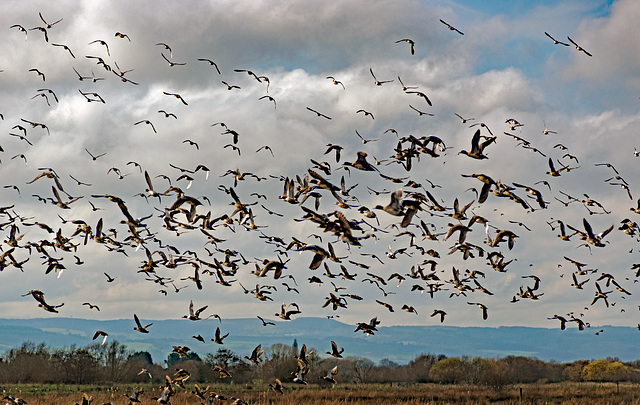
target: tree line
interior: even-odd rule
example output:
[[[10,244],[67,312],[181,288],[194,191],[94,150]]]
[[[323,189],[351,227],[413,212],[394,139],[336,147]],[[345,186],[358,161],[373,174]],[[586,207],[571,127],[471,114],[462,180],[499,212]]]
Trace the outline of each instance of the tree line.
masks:
[[[298,361],[299,350],[296,340],[293,345],[275,344],[266,349],[262,361],[256,365],[225,347],[202,356],[190,351],[186,357],[172,352],[162,364],[154,363],[149,352],[128,350],[124,344],[114,341],[104,345],[94,344],[83,347],[52,348],[43,343],[37,344],[27,341],[20,346],[5,351],[0,358],[0,383],[87,384],[144,383],[163,384],[166,375],[172,376],[177,369],[184,369],[190,374],[189,383],[219,383],[238,384],[269,383],[277,378],[284,382],[291,381]],[[320,378],[337,365],[340,373],[336,376],[337,383],[420,383],[469,384],[499,388],[508,384],[572,381],[621,381],[640,382],[640,361],[622,362],[615,358],[584,360],[562,363],[521,356],[508,356],[500,358],[486,358],[465,356],[451,357],[426,353],[420,354],[406,364],[400,365],[388,359],[376,363],[366,358],[349,356],[344,358],[322,357],[312,348],[306,350],[310,371],[305,380],[311,384],[328,384]]]

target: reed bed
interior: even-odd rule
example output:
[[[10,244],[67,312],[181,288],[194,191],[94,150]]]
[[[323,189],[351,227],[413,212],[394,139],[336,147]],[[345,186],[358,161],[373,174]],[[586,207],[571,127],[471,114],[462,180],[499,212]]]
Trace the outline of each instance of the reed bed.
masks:
[[[280,394],[270,390],[268,386],[260,384],[244,385],[212,385],[209,389],[224,396],[226,400],[214,400],[212,404],[232,404],[234,398],[240,398],[250,404],[299,405],[308,405],[371,404],[375,405],[400,404],[609,404],[640,404],[640,387],[635,384],[595,383],[558,383],[556,384],[524,384],[504,387],[500,389],[463,385],[416,384],[409,385],[385,384],[356,385],[342,384],[333,387],[285,385],[285,394]],[[10,395],[24,399],[28,405],[74,405],[82,402],[82,394],[86,393],[93,397],[93,405],[101,405],[111,403],[118,405],[129,405],[127,396],[134,389],[133,385],[106,386],[90,385],[84,386],[70,385],[14,385],[2,386],[3,396]],[[205,403],[193,394],[191,385],[187,385],[187,389],[179,389],[176,395],[171,398],[171,405],[191,405]],[[160,395],[161,387],[147,386],[140,386],[143,390],[141,397],[141,405],[154,405],[158,403],[153,398]],[[200,384],[201,388],[207,384]]]

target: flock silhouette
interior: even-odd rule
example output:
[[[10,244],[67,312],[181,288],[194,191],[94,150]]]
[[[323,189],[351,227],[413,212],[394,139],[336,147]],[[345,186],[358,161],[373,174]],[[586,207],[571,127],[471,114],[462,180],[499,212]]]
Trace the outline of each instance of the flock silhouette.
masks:
[[[125,95],[145,85],[145,73],[137,69],[120,70],[116,61],[123,50],[142,46],[156,51],[159,64],[178,76],[186,64],[209,70],[218,88],[241,92],[258,87],[265,93],[255,99],[273,103],[273,109],[260,110],[259,116],[277,116],[288,100],[280,100],[279,83],[253,69],[224,69],[224,63],[206,57],[182,58],[182,50],[165,42],[138,44],[135,36],[115,30],[111,39],[87,38],[87,55],[66,45],[56,31],[70,19],[65,16],[50,24],[39,13],[33,22],[12,24],[10,35],[25,37],[26,45],[41,53],[53,46],[65,50],[68,78],[47,78],[47,65],[42,62],[24,72],[26,86],[35,90],[23,103],[47,103],[45,113],[28,116],[3,116],[2,168],[4,182],[12,182],[18,169],[32,181],[2,185],[13,201],[0,207],[1,233],[0,271],[43,272],[46,280],[62,276],[63,270],[93,262],[92,269],[107,276],[83,300],[87,310],[100,311],[102,289],[134,276],[157,287],[159,300],[176,292],[189,301],[187,320],[198,321],[214,317],[220,321],[209,340],[220,345],[234,338],[224,331],[224,313],[207,313],[210,303],[195,309],[190,291],[229,289],[239,302],[259,301],[256,326],[272,327],[306,313],[304,307],[313,305],[335,319],[357,307],[373,318],[355,323],[354,331],[374,336],[385,317],[420,316],[423,322],[445,323],[454,317],[446,302],[460,302],[471,316],[483,321],[494,318],[487,301],[518,305],[524,300],[543,301],[550,296],[544,287],[584,290],[584,306],[540,315],[541,319],[558,320],[563,331],[569,321],[582,330],[590,326],[588,310],[595,307],[618,313],[630,309],[624,300],[631,296],[640,272],[631,254],[628,269],[601,269],[568,257],[607,258],[613,234],[628,241],[636,252],[639,228],[632,217],[640,212],[640,198],[635,203],[633,178],[617,172],[614,162],[589,162],[587,157],[570,155],[571,139],[538,123],[521,122],[509,117],[489,124],[470,117],[471,110],[449,115],[459,135],[414,135],[391,128],[377,133],[368,129],[386,113],[368,107],[346,111],[326,103],[297,106],[297,114],[319,129],[350,114],[358,129],[315,150],[298,150],[309,166],[295,172],[241,171],[245,159],[262,161],[267,168],[283,157],[278,139],[268,144],[257,135],[233,129],[216,116],[204,124],[231,168],[221,166],[216,159],[207,159],[211,142],[191,134],[177,133],[171,148],[155,155],[153,168],[146,159],[119,163],[112,152],[76,145],[87,165],[105,165],[104,178],[90,178],[86,172],[66,167],[34,167],[27,164],[31,152],[65,129],[46,124],[66,99],[81,98],[90,104],[109,104],[112,100],[100,94],[102,85],[109,85]],[[127,124],[131,137],[166,137],[166,122],[180,123],[193,105],[203,102],[188,89],[178,93],[171,89],[156,90],[161,106],[155,117],[141,116]],[[373,66],[360,72],[373,91],[387,89],[406,97],[408,107],[422,120],[438,114],[438,99],[427,87],[405,86],[400,77],[403,71],[393,72]],[[565,191],[558,177],[577,176],[588,166],[608,179],[584,179],[616,187],[607,196],[628,205],[630,211],[610,210],[588,195],[589,183],[580,194]],[[545,244],[565,244],[553,279],[532,274],[538,266],[518,256],[527,244],[539,244],[539,260],[554,261],[555,257],[545,257]],[[482,166],[497,159],[507,151],[518,159],[539,162],[539,171],[523,178],[514,178],[509,167]],[[15,286],[47,312],[63,314],[69,305],[45,301],[46,288]],[[309,365],[303,345],[290,382],[304,384]],[[188,377],[176,372],[157,401],[165,404]],[[335,75],[321,76],[331,91],[349,94],[350,82]],[[153,324],[139,321],[147,316],[139,308],[130,312],[134,331],[153,334]],[[128,269],[115,269],[90,257],[96,251],[130,264]],[[409,43],[408,57],[415,57],[422,44],[407,37],[383,45]],[[497,296],[492,292],[513,282],[512,276],[522,281],[519,289]],[[332,340],[326,354],[339,358],[347,352]],[[264,351],[259,344],[246,359],[258,365]],[[79,82],[78,92],[58,90],[66,80]],[[439,19],[461,42],[470,36]],[[563,141],[548,150],[541,138],[554,136]],[[339,370],[333,367],[322,379],[335,385]],[[94,339],[107,340],[108,331],[90,331]],[[173,346],[176,353],[188,357],[188,346]],[[621,154],[621,161],[638,158],[637,151]],[[282,394],[284,385],[278,379],[270,388]],[[211,402],[217,394],[203,391],[201,399]],[[595,57],[566,36],[580,53]],[[554,44],[570,46],[543,32]],[[191,155],[193,159],[174,159],[177,154]],[[138,403],[137,389],[127,398]],[[25,162],[20,166],[8,164],[15,159]],[[454,184],[440,181],[455,176]],[[139,149],[136,154],[158,153]],[[44,33],[33,39],[32,31]]]

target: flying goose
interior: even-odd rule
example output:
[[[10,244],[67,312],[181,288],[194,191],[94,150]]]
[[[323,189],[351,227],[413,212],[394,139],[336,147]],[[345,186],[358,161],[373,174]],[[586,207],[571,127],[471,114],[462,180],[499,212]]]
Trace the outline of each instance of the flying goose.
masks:
[[[435,309],[431,315],[430,316],[430,317],[434,317],[438,315],[440,316],[440,322],[443,323],[446,315],[446,312],[442,310],[438,309]]]
[[[261,345],[259,343],[253,350],[251,354],[251,356],[244,356],[244,358],[248,360],[257,365],[262,361],[262,358],[260,357],[264,352],[265,351],[261,349]]]
[[[478,129],[474,134],[472,138],[470,151],[462,150],[458,154],[464,154],[475,159],[479,159],[480,160],[489,158],[484,154],[484,149],[491,144],[495,142],[497,138],[495,137],[486,138],[484,142],[480,143],[480,130]]]
[[[336,80],[333,76],[327,76],[326,79],[328,79],[332,80],[333,84],[336,85],[341,85],[345,90],[345,88],[344,84],[340,81]]]
[[[217,64],[213,61],[209,59],[203,58],[199,58],[196,60],[201,61],[203,61],[209,63],[209,65],[214,66],[219,75],[220,74],[221,74],[220,70]]]
[[[110,53],[109,48],[106,42],[106,41],[98,39],[93,41],[92,41],[88,44],[98,43],[104,46],[105,46],[107,53],[110,57]]]
[[[131,41],[130,37],[126,34],[120,32],[116,32],[115,35],[115,37],[122,38],[126,38],[130,43]]]
[[[221,328],[217,327],[215,332],[214,339],[211,339],[212,342],[222,345],[223,343],[223,339],[227,337],[230,334],[228,333],[224,335],[221,335],[220,329]]]
[[[321,376],[320,378],[325,381],[335,384],[336,382],[334,378],[334,376],[338,374],[338,366],[336,365],[330,370],[328,372],[326,376]]]
[[[101,330],[97,330],[94,335],[92,339],[93,340],[95,340],[100,336],[104,337],[103,338],[101,344],[102,345],[104,345],[108,337],[108,334],[105,332]]]
[[[194,310],[194,305],[192,300],[191,299],[189,306],[189,313],[188,315],[184,315],[181,317],[187,319],[196,321],[195,320],[207,319],[210,317],[204,318],[200,318],[200,313],[202,313],[207,307],[208,309],[208,305],[206,305],[202,307],[195,311]]]
[[[545,31],[545,35],[551,39],[554,43],[554,44],[558,44],[566,46],[570,46],[571,45],[563,42],[558,41],[549,34],[546,32]],[[562,329],[564,329],[563,327]]]
[[[406,38],[401,39],[394,42],[396,43],[405,42],[409,44],[410,44],[410,51],[413,56],[415,53],[415,43],[412,39]]]
[[[565,330],[566,326],[567,319],[563,317],[556,314],[554,314],[554,316],[550,318],[546,318],[550,320],[556,319],[560,321],[560,326],[561,330]]]
[[[393,82],[393,80],[389,80],[381,81],[378,80],[373,72],[372,68],[370,68],[370,72],[371,74],[374,79],[376,85],[379,86],[380,86],[385,83]]]
[[[461,31],[452,26],[443,20],[441,19],[438,20],[449,28],[449,30],[454,31],[460,34],[460,35],[464,35]]]
[[[136,328],[135,326],[133,329],[142,333],[148,333],[150,332],[146,329],[150,326],[154,324],[152,323],[148,324],[144,326],[142,326],[138,317],[135,313],[134,315],[134,320],[136,324]]]
[[[482,312],[483,320],[487,320],[488,316],[488,310],[486,306],[480,303],[474,302],[467,302],[467,304],[471,305],[475,305],[482,309]]]
[[[339,350],[337,344],[333,341],[331,341],[331,352],[327,351],[326,353],[336,358],[342,358],[342,355],[340,355],[344,352],[344,348],[340,348]]]
[[[61,47],[67,51],[68,51],[70,55],[74,58],[75,58],[75,56],[72,52],[71,50],[67,45],[61,44],[52,43],[51,45],[54,46]]]
[[[567,35],[567,39],[575,46],[578,51],[581,51],[587,55],[591,57],[592,55],[583,48],[580,46],[569,37]]]

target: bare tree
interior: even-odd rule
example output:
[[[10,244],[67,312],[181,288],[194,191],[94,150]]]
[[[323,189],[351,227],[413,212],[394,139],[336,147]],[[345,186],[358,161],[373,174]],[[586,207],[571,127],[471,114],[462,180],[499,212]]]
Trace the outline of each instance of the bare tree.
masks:
[[[101,365],[103,370],[103,378],[107,381],[113,382],[120,381],[124,373],[128,358],[130,353],[126,348],[126,346],[116,341],[113,341],[106,345],[101,345],[97,343],[88,346],[88,349]]]

